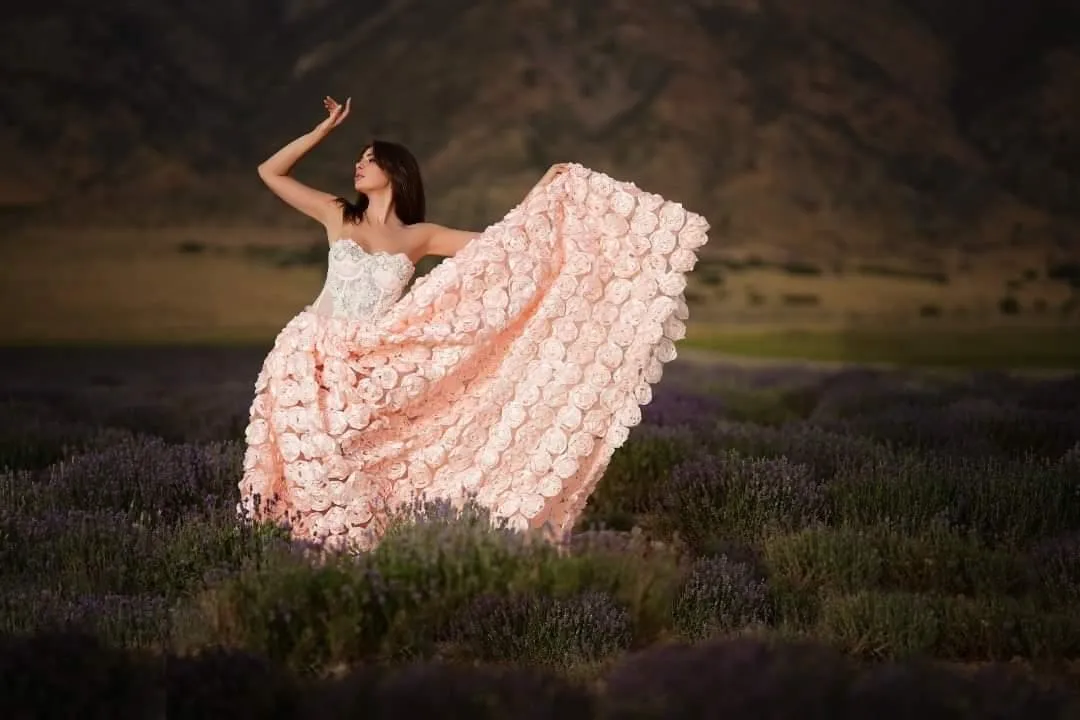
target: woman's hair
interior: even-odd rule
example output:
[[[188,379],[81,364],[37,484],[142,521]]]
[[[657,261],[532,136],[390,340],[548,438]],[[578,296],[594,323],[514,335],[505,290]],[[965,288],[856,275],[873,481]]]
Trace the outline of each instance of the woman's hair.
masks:
[[[407,225],[419,223],[425,221],[425,196],[419,164],[411,152],[401,144],[378,140],[374,140],[361,150],[361,157],[370,147],[375,164],[388,176],[391,186],[394,211],[402,222]],[[368,205],[368,197],[360,192],[355,203],[350,203],[343,198],[337,198],[337,203],[342,207],[344,223],[359,223]]]

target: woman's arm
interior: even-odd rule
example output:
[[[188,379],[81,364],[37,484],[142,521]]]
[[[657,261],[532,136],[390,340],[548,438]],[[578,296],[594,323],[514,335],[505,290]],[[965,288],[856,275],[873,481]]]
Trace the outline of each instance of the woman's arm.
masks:
[[[451,257],[461,250],[471,240],[479,236],[478,232],[453,229],[432,223],[421,223],[416,227],[425,234],[424,247],[424,255],[433,255],[447,257]]]
[[[424,244],[425,248],[424,254],[442,256],[453,256],[458,252],[470,241],[481,233],[459,230],[448,228],[432,223],[423,223],[418,226],[426,236]],[[558,175],[569,169],[567,164],[556,164],[551,167],[526,196],[554,180]]]
[[[336,222],[341,212],[336,202],[336,196],[310,187],[292,178],[288,174],[294,165],[345,119],[350,109],[351,99],[347,100],[344,107],[328,96],[324,101],[329,116],[311,131],[290,142],[258,166],[258,175],[272,192],[292,207],[325,225]]]

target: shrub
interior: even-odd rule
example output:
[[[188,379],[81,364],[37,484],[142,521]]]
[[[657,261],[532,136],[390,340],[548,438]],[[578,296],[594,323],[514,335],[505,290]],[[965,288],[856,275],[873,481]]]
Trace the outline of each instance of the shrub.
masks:
[[[168,444],[159,439],[131,437],[106,448],[80,455],[49,468],[46,478],[25,494],[30,507],[43,509],[56,507],[125,512],[140,523],[171,522],[188,513],[223,506],[234,507],[233,493],[242,462],[243,450],[239,443]]]
[[[672,470],[669,486],[661,499],[666,526],[680,535],[695,549],[706,550],[710,542],[723,537],[754,540],[773,530],[793,530],[823,521],[825,517],[825,496],[822,485],[813,478],[809,468],[782,459],[749,459],[733,451],[684,462]]]
[[[772,616],[765,584],[750,565],[734,561],[725,556],[701,558],[694,565],[673,609],[674,626],[680,635],[689,640],[706,639],[716,634],[769,624]]]
[[[873,438],[891,445],[931,451],[939,454],[981,456],[1022,457],[1029,454],[1056,455],[1064,452],[1080,433],[1080,417],[1073,413],[1050,412],[1029,408],[1017,408],[1006,398],[994,400],[968,397],[949,402],[941,397],[935,404],[894,402],[874,413],[830,425],[835,429]]]
[[[847,595],[826,596],[822,602],[818,632],[823,639],[832,641],[853,654],[874,657],[900,658],[923,655],[956,660],[1007,660],[1018,656],[1035,659],[1071,656],[1080,650],[1080,622],[1070,613],[1050,613],[1027,601],[1004,598],[963,598],[919,594],[864,591]]]
[[[674,427],[686,428],[696,438],[709,436],[716,422],[724,412],[726,398],[712,392],[701,392],[701,388],[690,392],[674,387],[658,387],[651,401],[642,407],[644,433],[635,433],[657,438],[666,437],[656,430]],[[670,434],[665,436],[674,439],[681,436]]]
[[[207,623],[207,632],[233,646],[259,652],[305,672],[368,658],[431,657],[463,608],[483,596],[547,595],[562,599],[597,591],[612,596],[628,613],[635,633],[646,640],[670,623],[670,605],[683,576],[674,550],[645,543],[626,551],[587,550],[561,554],[556,547],[527,536],[493,527],[485,512],[469,504],[459,512],[439,505],[417,508],[414,521],[397,521],[375,551],[360,556],[326,552],[316,564],[302,552],[286,548],[255,567],[225,580],[202,598],[200,617]]]
[[[64,594],[51,590],[24,588],[9,589],[0,594],[0,633],[49,635],[55,633],[93,637],[116,647],[141,648],[161,647],[170,643],[172,631],[172,605],[166,598],[155,595],[119,595],[106,592],[91,594],[74,594],[69,590]]]
[[[640,515],[654,509],[657,496],[663,491],[671,468],[685,458],[695,453],[698,443],[690,429],[682,424],[662,427],[643,426],[636,430],[628,441],[614,453],[602,480],[589,500],[584,516],[580,522],[582,526],[600,526],[617,530],[629,530],[636,524]],[[674,414],[669,409],[668,419]]]
[[[828,487],[829,504],[833,520],[838,524],[870,525],[886,522],[908,531],[924,529],[943,521],[961,530],[970,530],[987,542],[1021,543],[1062,533],[1080,526],[1080,503],[1075,502],[1076,478],[1058,463],[1033,459],[1018,460],[924,455],[908,451],[897,451],[884,456],[843,467]]]
[[[723,422],[718,428],[715,445],[720,451],[735,451],[744,456],[768,459],[782,459],[807,467],[813,479],[822,481],[830,479],[839,473],[841,469],[860,465],[870,458],[889,458],[885,447],[871,440],[824,429],[811,422],[787,422],[782,428],[766,427],[751,424]]]
[[[487,661],[525,663],[541,666],[565,667],[601,660],[629,647],[633,638],[633,628],[629,614],[601,592],[563,598],[539,595],[481,596],[468,603],[451,624],[447,639],[470,657]]]
[[[97,426],[91,423],[72,421],[32,405],[8,401],[0,404],[0,471],[25,469],[36,470],[86,451],[103,448],[131,438],[131,434],[125,431]]]
[[[987,547],[977,536],[942,525],[935,525],[912,534],[889,525],[877,525],[870,527],[811,528],[791,534],[770,536],[765,542],[763,555],[771,578],[791,586],[829,592],[853,592],[866,589],[895,590],[967,595],[1021,595],[1032,591],[1034,583],[1027,567],[1027,558],[1019,552]]]
[[[680,546],[651,540],[638,530],[627,535],[625,542],[617,545],[596,534],[572,542],[569,553],[550,565],[550,577],[537,579],[534,586],[538,591],[565,597],[585,592],[599,592],[608,595],[629,612],[634,629],[634,644],[639,647],[655,640],[671,627],[671,609],[687,572],[683,550]]]
[[[302,554],[283,552],[264,568],[250,569],[206,592],[198,602],[198,615],[191,621],[183,641],[188,647],[219,643],[226,647],[257,653],[301,673],[311,673],[342,664],[349,664],[378,653],[393,618],[393,601],[399,599],[382,577],[356,560],[343,555],[329,555],[317,563]]]
[[[76,595],[97,593],[138,595],[151,594],[174,599],[199,590],[211,573],[238,569],[244,563],[260,555],[265,545],[282,532],[272,527],[248,527],[237,523],[234,515],[221,513],[208,517],[187,518],[170,525],[145,524],[123,512],[105,511],[57,510],[35,514],[0,511],[0,578],[13,583],[33,584],[51,580],[67,593]]]
[[[1080,607],[1080,531],[1076,531],[1037,542],[1027,556],[1034,576],[1039,584],[1040,589],[1044,594],[1065,606]]]

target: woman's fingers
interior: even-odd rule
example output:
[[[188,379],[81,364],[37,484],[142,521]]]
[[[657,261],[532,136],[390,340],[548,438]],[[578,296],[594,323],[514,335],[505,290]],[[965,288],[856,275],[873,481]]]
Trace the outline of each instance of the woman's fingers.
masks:
[[[331,119],[335,125],[341,122],[348,114],[351,108],[351,97],[347,98],[344,105],[340,104],[330,96],[326,96],[323,101],[324,107],[327,111]]]

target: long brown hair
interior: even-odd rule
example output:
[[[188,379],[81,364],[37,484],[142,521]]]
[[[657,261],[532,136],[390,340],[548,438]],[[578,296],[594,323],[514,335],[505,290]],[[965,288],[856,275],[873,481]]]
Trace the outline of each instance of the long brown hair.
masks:
[[[407,226],[425,221],[426,203],[422,178],[418,162],[410,151],[403,145],[388,141],[374,140],[361,150],[361,157],[370,147],[374,163],[388,176],[391,184],[393,208],[399,219]],[[344,223],[358,223],[362,221],[364,213],[368,206],[368,197],[360,192],[354,204],[342,198],[336,198],[338,205],[342,207]]]

